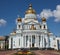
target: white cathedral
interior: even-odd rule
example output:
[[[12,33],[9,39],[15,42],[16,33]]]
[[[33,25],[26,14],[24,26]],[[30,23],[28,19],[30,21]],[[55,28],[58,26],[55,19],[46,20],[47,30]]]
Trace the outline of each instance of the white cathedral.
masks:
[[[36,47],[40,49],[41,48],[53,48],[58,50],[58,43],[57,45],[58,41],[56,41],[56,38],[54,34],[53,36],[53,32],[52,34],[48,29],[46,21],[46,18],[42,17],[44,18],[41,18],[41,22],[38,22],[37,17],[37,15],[34,9],[33,9],[31,4],[30,4],[28,9],[25,13],[25,15],[24,19],[23,19],[19,17],[17,19],[17,26],[16,31],[15,31],[11,33],[10,32],[9,41],[9,49],[13,49],[22,48],[35,48]]]

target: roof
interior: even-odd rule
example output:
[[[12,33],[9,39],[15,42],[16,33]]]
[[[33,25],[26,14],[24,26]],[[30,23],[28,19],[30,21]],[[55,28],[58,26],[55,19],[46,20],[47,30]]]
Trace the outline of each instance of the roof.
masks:
[[[1,36],[0,35],[0,40],[5,40],[5,37]]]

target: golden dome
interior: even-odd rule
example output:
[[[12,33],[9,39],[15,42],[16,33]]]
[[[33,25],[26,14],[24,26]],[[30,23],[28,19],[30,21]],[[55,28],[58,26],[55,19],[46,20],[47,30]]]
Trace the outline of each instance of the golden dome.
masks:
[[[26,14],[36,14],[35,10],[33,9],[31,4],[30,3],[29,8],[26,12]]]
[[[36,30],[36,26],[35,28],[33,23],[30,29],[31,30]]]
[[[22,22],[22,20],[19,16],[17,20],[18,22]]]
[[[43,22],[46,22],[46,18],[44,16],[42,19]]]

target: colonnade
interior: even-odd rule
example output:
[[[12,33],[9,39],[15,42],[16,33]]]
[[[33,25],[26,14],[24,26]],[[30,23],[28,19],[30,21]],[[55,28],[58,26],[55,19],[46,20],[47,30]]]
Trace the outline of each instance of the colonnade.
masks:
[[[49,40],[47,36],[45,39],[45,36],[41,35],[42,36],[38,35],[29,35],[31,36],[26,35],[22,38],[24,38],[23,43],[24,41],[23,46],[24,44],[24,48],[29,48],[33,47],[44,48],[49,48]]]
[[[30,36],[27,35],[22,38],[24,38],[23,42],[25,42],[23,44],[25,48],[37,47],[39,47],[40,44],[39,41],[40,38],[39,37],[41,36],[33,35]]]

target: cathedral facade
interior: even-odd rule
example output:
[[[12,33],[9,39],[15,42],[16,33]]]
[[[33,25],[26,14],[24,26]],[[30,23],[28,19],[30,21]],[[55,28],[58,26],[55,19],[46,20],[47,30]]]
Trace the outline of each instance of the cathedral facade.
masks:
[[[33,9],[31,4],[30,4],[28,9],[25,13],[25,15],[24,19],[23,19],[19,17],[17,19],[17,26],[16,31],[15,31],[11,33],[10,32],[9,41],[9,49],[23,48],[27,48],[38,47],[39,49],[42,48],[54,48],[54,43],[53,45],[54,41],[53,41],[55,37],[53,34],[54,33],[49,32],[46,21],[46,18],[42,17],[44,18],[41,18],[41,22],[38,22],[37,17],[37,15],[34,9]]]

